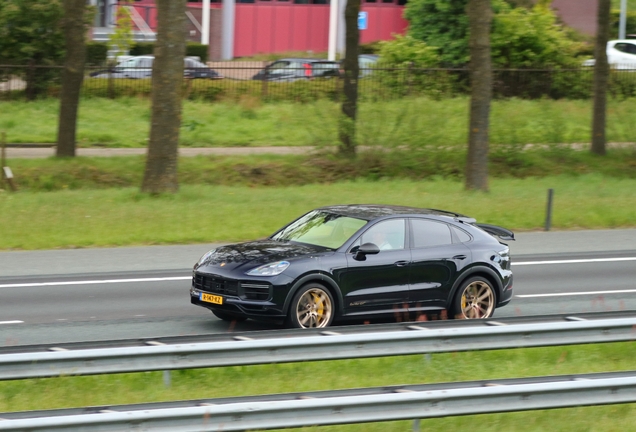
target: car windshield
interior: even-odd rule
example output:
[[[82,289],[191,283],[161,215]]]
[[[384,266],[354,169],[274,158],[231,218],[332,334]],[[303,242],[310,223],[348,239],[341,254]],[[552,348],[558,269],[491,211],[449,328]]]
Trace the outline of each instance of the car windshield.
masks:
[[[364,220],[331,213],[317,210],[315,210],[300,218],[271,237],[273,240],[282,241],[294,241],[328,248],[332,249],[336,249],[343,245],[355,232],[368,222]]]

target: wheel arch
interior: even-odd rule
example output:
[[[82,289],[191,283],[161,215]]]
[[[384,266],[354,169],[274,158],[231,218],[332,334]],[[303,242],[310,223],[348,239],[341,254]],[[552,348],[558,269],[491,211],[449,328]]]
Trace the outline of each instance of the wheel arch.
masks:
[[[291,302],[294,296],[300,288],[311,282],[316,282],[325,286],[330,292],[335,302],[336,317],[342,316],[342,309],[344,301],[338,285],[330,276],[320,273],[312,273],[302,276],[294,282],[286,297],[283,307],[283,311],[288,311]]]
[[[495,289],[496,302],[494,303],[497,305],[502,297],[503,287],[501,279],[494,270],[484,266],[475,266],[463,273],[455,282],[452,288],[448,299],[447,300],[447,309],[450,308],[460,286],[469,278],[479,276],[483,277],[491,283]]]

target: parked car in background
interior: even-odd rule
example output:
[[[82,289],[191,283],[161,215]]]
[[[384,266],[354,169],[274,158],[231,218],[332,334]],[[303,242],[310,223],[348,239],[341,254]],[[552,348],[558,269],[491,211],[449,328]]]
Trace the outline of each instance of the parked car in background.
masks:
[[[636,39],[627,39],[625,40],[612,40],[607,43],[606,51],[608,59],[608,63],[615,69],[636,69]],[[583,66],[594,66],[595,62],[594,58],[583,62]]]
[[[334,320],[382,318],[416,319],[423,314],[447,312],[449,318],[471,319],[491,317],[497,307],[505,306],[512,298],[512,276],[508,246],[500,240],[515,240],[512,232],[500,227],[478,223],[473,219],[456,213],[439,210],[381,205],[338,205],[315,209],[287,225],[266,239],[224,246],[209,251],[194,265],[190,299],[192,304],[210,309],[218,318],[228,321],[241,321],[247,318],[282,321],[295,328],[328,327]]]
[[[136,56],[120,62],[110,70],[103,70],[94,72],[90,75],[95,78],[109,78],[107,77],[135,79],[150,78],[152,74],[152,69],[155,56],[149,55],[144,56]],[[197,58],[187,57],[184,60],[184,77],[189,78],[218,79],[224,78],[223,76],[200,61]]]
[[[364,77],[369,75],[373,72],[372,70],[373,66],[377,63],[379,59],[379,55],[373,54],[360,54],[359,57],[360,77]]]
[[[290,82],[315,78],[319,78],[339,76],[339,62],[317,59],[291,58],[287,58],[275,61],[257,73],[251,78],[254,80],[262,80],[282,82]]]
[[[359,77],[365,77],[370,75],[373,71],[373,65],[377,63],[379,59],[379,55],[373,54],[362,54],[358,56],[359,72]],[[344,73],[344,58],[340,62],[340,74]]]

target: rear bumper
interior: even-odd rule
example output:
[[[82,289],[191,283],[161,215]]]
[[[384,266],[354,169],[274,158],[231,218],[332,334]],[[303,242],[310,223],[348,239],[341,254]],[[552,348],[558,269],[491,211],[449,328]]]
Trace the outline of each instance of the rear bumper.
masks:
[[[497,308],[507,305],[512,300],[513,294],[513,276],[511,275],[506,286],[503,289],[502,294],[497,305]]]

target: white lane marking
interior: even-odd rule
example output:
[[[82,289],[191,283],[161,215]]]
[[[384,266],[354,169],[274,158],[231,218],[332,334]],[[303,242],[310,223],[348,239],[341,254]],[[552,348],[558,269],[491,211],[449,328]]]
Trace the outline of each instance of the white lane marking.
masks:
[[[581,292],[559,293],[534,294],[520,295],[515,295],[515,297],[522,298],[529,298],[552,297],[572,296],[595,295],[617,294],[632,293],[636,293],[636,289],[631,289],[627,290],[617,290],[599,291]]]
[[[9,324],[17,324],[24,323],[23,321],[15,320],[11,321],[0,321],[0,325]]]
[[[68,281],[54,282],[32,283],[6,284],[1,284],[0,288],[44,287],[45,286],[62,286],[77,285],[100,284],[127,283],[152,282],[177,281],[186,280],[191,280],[191,276],[183,277],[146,278],[126,279],[95,280],[79,281]],[[636,257],[622,257],[618,258],[606,258],[584,259],[563,260],[541,261],[515,262],[513,260],[512,266],[542,265],[557,264],[572,264],[583,263],[606,262],[613,262],[636,261]]]
[[[622,257],[618,258],[605,258],[583,259],[562,260],[542,261],[516,262],[512,261],[512,266],[538,265],[561,264],[593,263],[598,262],[617,262],[632,261],[636,261],[636,257]]]
[[[81,285],[94,284],[132,283],[145,282],[181,281],[179,280],[192,280],[191,276],[186,277],[176,277],[154,278],[123,279],[98,280],[76,281],[65,281],[55,282],[33,283],[9,284],[0,285],[0,288],[11,288],[32,287],[55,286]]]

